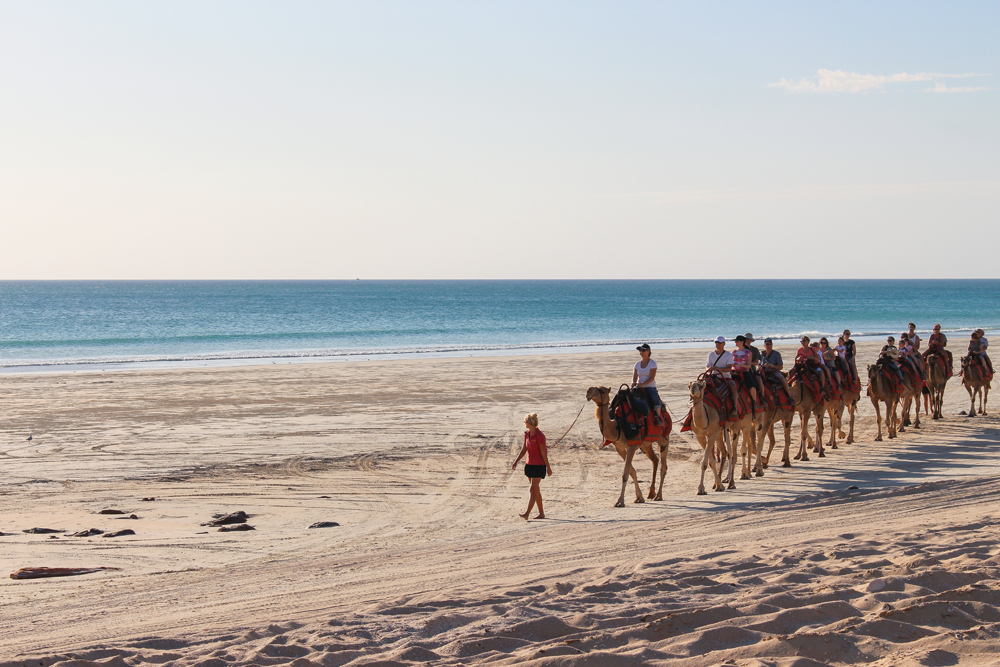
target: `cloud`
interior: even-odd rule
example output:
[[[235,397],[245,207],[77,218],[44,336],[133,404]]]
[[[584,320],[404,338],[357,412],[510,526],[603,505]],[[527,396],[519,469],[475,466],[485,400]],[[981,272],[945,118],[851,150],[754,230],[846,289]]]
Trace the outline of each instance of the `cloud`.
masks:
[[[935,81],[933,87],[924,89],[922,92],[938,93],[963,93],[985,91],[990,89],[986,87],[949,87],[946,85],[939,82]]]
[[[952,74],[925,72],[912,74],[904,73],[885,75],[863,74],[838,70],[820,69],[814,79],[803,79],[796,81],[785,79],[775,83],[770,83],[767,87],[782,88],[791,92],[824,93],[862,93],[884,90],[887,84],[894,83],[926,82],[934,81],[934,88],[926,89],[926,92],[974,92],[987,89],[983,87],[967,88],[951,88],[939,83],[938,79],[990,76],[972,73]]]

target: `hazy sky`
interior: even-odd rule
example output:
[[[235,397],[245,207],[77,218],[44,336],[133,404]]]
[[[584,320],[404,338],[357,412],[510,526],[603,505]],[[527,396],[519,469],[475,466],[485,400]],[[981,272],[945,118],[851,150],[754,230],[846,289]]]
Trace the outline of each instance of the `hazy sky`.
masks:
[[[1000,227],[1000,3],[408,2],[366,2],[5,2],[0,5],[0,278],[375,278],[1000,277],[996,256]]]

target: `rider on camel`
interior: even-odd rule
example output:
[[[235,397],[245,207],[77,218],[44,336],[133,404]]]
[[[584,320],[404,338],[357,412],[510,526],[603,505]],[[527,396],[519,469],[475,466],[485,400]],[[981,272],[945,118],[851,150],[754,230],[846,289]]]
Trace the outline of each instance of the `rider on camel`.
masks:
[[[825,366],[836,380],[837,386],[844,387],[844,379],[842,374],[836,363],[836,354],[833,349],[829,347],[828,338],[822,337],[819,342],[820,353],[823,359]]]
[[[750,351],[752,356],[751,363],[751,371],[761,396],[763,396],[764,389],[763,382],[759,375],[758,370],[762,356],[758,348],[750,344],[755,341],[753,334],[749,332],[743,335],[746,340],[745,347]]]
[[[754,405],[759,405],[757,390],[756,381],[751,370],[753,366],[752,361],[752,355],[750,350],[746,348],[746,340],[745,336],[739,335],[735,338],[736,350],[732,353],[733,359],[733,363],[732,372],[741,375],[744,384],[749,390]]]
[[[851,338],[851,333],[849,329],[844,329],[842,337],[844,341],[845,351],[845,360],[850,370],[853,382],[856,383],[860,382],[856,366],[856,350],[855,343]]]
[[[826,399],[829,399],[829,394],[833,389],[833,379],[831,370],[827,365],[818,341],[810,343],[810,347],[813,351],[820,370],[823,374],[825,376],[826,382],[824,386],[824,392],[828,394]]]
[[[783,362],[780,352],[773,349],[773,343],[771,338],[764,338],[765,350],[761,357],[760,372],[770,378],[775,378],[780,379],[788,395],[791,396],[791,391],[785,376],[782,372]]]
[[[645,392],[649,405],[662,422],[662,402],[658,394],[655,381],[657,370],[657,363],[651,359],[651,348],[646,342],[636,348],[640,354],[640,361],[635,363],[632,384],[632,388],[640,387]]]
[[[826,378],[819,361],[816,350],[810,346],[810,340],[808,336],[803,336],[800,340],[801,346],[797,352],[795,360],[796,365],[800,364],[806,369],[814,374],[820,383],[823,395],[828,396],[828,390],[826,386]]]
[[[991,360],[987,352],[988,344],[988,340],[985,336],[985,333],[983,329],[977,329],[977,333],[979,334],[980,348],[980,356],[986,364],[991,374],[995,373],[994,372]]]
[[[900,364],[906,363],[908,367],[913,369],[916,374],[924,381],[926,378],[920,366],[916,360],[917,356],[907,333],[902,333],[898,348]]]
[[[887,344],[881,350],[879,359],[877,363],[879,363],[893,371],[900,381],[900,383],[904,383],[902,372],[897,362],[899,354],[898,348],[895,345],[895,339],[892,335],[887,338]]]
[[[926,363],[927,356],[932,353],[943,354],[946,359],[946,376],[950,378],[953,374],[953,357],[951,351],[945,349],[947,345],[947,337],[941,332],[941,324],[934,324],[933,331],[928,340],[928,348],[922,355],[924,362]]]
[[[718,336],[715,340],[715,350],[709,354],[706,366],[708,373],[719,374],[725,381],[731,393],[732,404],[735,409],[737,392],[735,383],[731,379],[730,372],[733,367],[733,355],[725,349],[726,338],[722,336]]]

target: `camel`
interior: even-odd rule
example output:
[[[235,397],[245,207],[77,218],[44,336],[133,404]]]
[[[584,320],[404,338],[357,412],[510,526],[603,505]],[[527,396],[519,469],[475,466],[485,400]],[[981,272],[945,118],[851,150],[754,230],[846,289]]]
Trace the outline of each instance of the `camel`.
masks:
[[[946,361],[941,354],[936,351],[931,351],[925,361],[927,372],[927,382],[930,393],[931,411],[931,419],[935,420],[943,418],[942,407],[945,387],[949,378],[945,366]]]
[[[640,450],[651,460],[653,467],[651,484],[647,497],[653,500],[662,500],[662,488],[667,468],[667,461],[666,457],[669,445],[669,435],[661,436],[657,441],[659,456],[653,451],[652,443],[644,442],[638,445],[629,445],[623,434],[619,433],[616,422],[610,417],[610,387],[590,387],[586,395],[587,401],[594,401],[596,405],[595,416],[604,439],[612,444],[625,463],[620,495],[614,507],[625,507],[624,495],[629,477],[634,481],[636,495],[635,503],[645,503],[632,462],[636,450]],[[660,470],[659,479],[659,489],[656,488],[656,478],[658,466]]]
[[[775,437],[774,428],[777,423],[782,423],[785,443],[782,459],[782,467],[791,467],[790,457],[791,427],[795,413],[795,409],[776,409],[765,411],[757,426],[757,442],[762,450],[765,433],[770,441],[767,453],[763,458],[762,467],[767,469],[771,453],[775,445]]]
[[[715,479],[713,489],[722,493],[725,489],[714,454],[715,447],[721,442],[720,448],[729,454],[729,488],[736,488],[733,479],[734,475],[735,453],[733,444],[721,422],[721,417],[716,409],[703,400],[706,388],[706,384],[702,379],[688,384],[692,406],[692,415],[691,428],[703,450],[703,458],[701,466],[701,477],[697,495],[706,495],[704,480],[706,469],[711,466]]]
[[[818,457],[825,457],[824,448],[822,443],[825,403],[821,397],[818,401],[813,397],[811,391],[805,387],[801,378],[794,378],[790,385],[792,399],[795,403],[796,411],[800,417],[801,429],[799,451],[795,458],[802,461],[808,461],[807,446],[809,442],[808,428],[810,416],[815,416],[816,422],[816,436],[815,440]]]
[[[977,415],[975,404],[977,394],[980,399],[980,406],[977,414],[986,415],[985,406],[988,399],[988,395],[991,385],[991,380],[984,377],[981,369],[972,365],[970,356],[962,357],[962,382],[969,394],[971,403],[967,416],[972,417]]]
[[[896,405],[902,393],[901,391],[893,391],[891,383],[884,375],[879,367],[875,365],[868,365],[868,372],[869,379],[868,392],[875,409],[877,418],[877,431],[876,442],[882,441],[882,416],[879,403],[885,403],[888,439],[896,438],[895,412]]]

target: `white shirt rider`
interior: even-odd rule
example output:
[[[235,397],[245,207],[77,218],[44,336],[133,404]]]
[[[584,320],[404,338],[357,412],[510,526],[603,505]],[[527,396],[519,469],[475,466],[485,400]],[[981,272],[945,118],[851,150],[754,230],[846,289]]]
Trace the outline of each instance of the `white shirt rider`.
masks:
[[[641,360],[634,365],[634,369],[637,375],[637,383],[642,386],[655,388],[656,386],[655,379],[649,382],[652,371],[657,368],[656,362],[650,358],[647,365],[644,369]]]
[[[711,352],[708,357],[708,362],[706,366],[709,370],[721,368],[731,367],[734,361],[732,353],[725,349],[721,354],[715,351]],[[724,378],[730,378],[731,376],[728,371],[722,371],[721,373]]]

